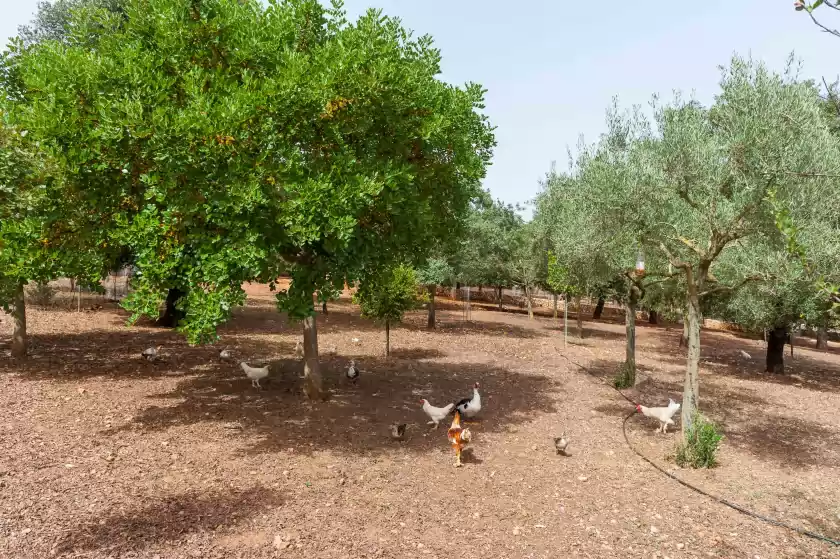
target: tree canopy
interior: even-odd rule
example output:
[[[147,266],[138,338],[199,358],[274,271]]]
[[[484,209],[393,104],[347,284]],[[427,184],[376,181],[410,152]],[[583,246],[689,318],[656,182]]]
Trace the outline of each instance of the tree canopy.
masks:
[[[350,24],[338,2],[326,10],[315,0],[292,0],[263,7],[259,2],[231,0],[127,0],[122,15],[106,10],[74,11],[70,34],[62,41],[45,39],[29,47],[18,41],[8,62],[18,80],[6,93],[17,101],[9,111],[13,123],[30,131],[61,165],[67,178],[57,199],[89,213],[109,242],[130,247],[136,256],[135,290],[125,304],[136,315],[155,315],[167,288],[180,287],[187,291],[182,328],[193,343],[213,339],[215,327],[229,316],[231,307],[242,302],[241,282],[254,279],[273,280],[281,263],[293,278],[290,290],[279,294],[279,306],[298,319],[313,313],[313,293],[358,277],[370,259],[396,262],[422,255],[433,238],[460,229],[470,201],[477,197],[494,141],[488,120],[481,115],[483,88],[472,83],[461,89],[438,80],[440,56],[428,36],[414,38],[395,20],[373,10]]]

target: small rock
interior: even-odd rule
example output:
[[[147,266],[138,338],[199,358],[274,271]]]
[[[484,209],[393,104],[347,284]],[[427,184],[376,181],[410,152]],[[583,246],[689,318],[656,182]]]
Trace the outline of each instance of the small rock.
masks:
[[[579,481],[584,482],[588,481],[588,477],[584,476],[579,476],[578,479]]]
[[[655,526],[651,526],[650,528],[650,532],[653,534],[655,534],[659,532],[659,529],[656,527]]]
[[[476,512],[474,512],[472,516],[477,519],[478,518],[480,518],[480,513]]]
[[[81,395],[85,394],[87,389],[79,387],[81,388],[78,388],[78,393]]]
[[[285,476],[288,476],[290,474],[289,470],[285,470],[281,473]]]
[[[75,467],[73,464],[68,463],[63,466],[68,469],[71,469]]]
[[[519,536],[521,532],[520,528],[518,527],[514,527],[512,532],[514,536]]]
[[[676,546],[678,550],[682,550],[685,548],[685,544],[683,543],[677,543]]]
[[[21,535],[25,535],[29,534],[32,530],[31,528],[25,528],[20,531]]]
[[[162,447],[163,445],[164,447],[169,445],[169,442],[167,441],[163,441],[160,443]]]
[[[535,451],[539,448],[538,447],[535,443],[535,445],[531,445],[533,446],[531,447],[533,451]]]
[[[286,549],[291,543],[287,541],[280,535],[276,535],[273,540],[273,544],[276,549]]]

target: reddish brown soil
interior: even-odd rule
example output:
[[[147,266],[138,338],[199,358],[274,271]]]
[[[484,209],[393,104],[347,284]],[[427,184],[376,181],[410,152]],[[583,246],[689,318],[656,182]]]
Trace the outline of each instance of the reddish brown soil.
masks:
[[[319,318],[321,350],[336,349],[322,361],[333,397],[325,403],[305,403],[300,394],[300,364],[291,356],[300,332],[276,313],[267,288],[249,285],[249,302],[223,330],[219,346],[191,348],[175,333],[148,327],[125,327],[125,314],[109,303],[97,311],[29,310],[33,356],[21,365],[8,359],[9,318],[0,323],[0,557],[21,559],[57,557],[124,558],[231,558],[462,557],[466,558],[651,557],[837,557],[838,549],[743,516],[662,476],[626,448],[621,423],[632,408],[611,389],[571,364],[564,355],[609,380],[623,358],[623,325],[586,321],[586,336],[563,347],[562,334],[549,319],[472,308],[472,323],[462,323],[460,306],[439,311],[439,329],[426,332],[423,312],[414,313],[392,331],[393,357],[383,359],[383,330],[362,318],[346,298]],[[636,415],[629,422],[629,438],[647,457],[711,492],[796,525],[840,537],[840,354],[796,348],[786,376],[763,375],[761,342],[704,331],[701,406],[725,432],[720,468],[709,471],[678,470],[668,459],[677,435],[656,435],[656,423]],[[639,328],[640,383],[627,395],[650,406],[680,398],[683,358],[677,347],[679,329]],[[444,429],[429,433],[417,400],[425,396],[438,405],[466,396],[479,380],[485,407],[464,467],[456,470]],[[217,360],[222,345],[249,362],[271,361],[272,377],[262,391],[252,388],[237,366]],[[572,438],[569,458],[555,455],[551,439],[565,429]],[[152,365],[138,359],[141,349],[161,343],[166,360]],[[342,374],[350,357],[364,370],[357,386],[345,385]],[[406,443],[391,441],[388,426],[395,421],[409,423]],[[754,357],[748,362],[738,355],[742,348]]]

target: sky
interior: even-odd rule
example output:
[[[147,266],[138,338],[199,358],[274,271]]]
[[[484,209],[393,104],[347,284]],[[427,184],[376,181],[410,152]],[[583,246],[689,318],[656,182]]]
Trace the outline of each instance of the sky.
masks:
[[[795,13],[791,0],[708,0],[704,2],[633,2],[610,0],[595,2],[472,0],[345,0],[345,7],[352,18],[372,7],[382,9],[386,15],[396,16],[417,35],[430,34],[442,53],[442,79],[454,84],[478,82],[487,89],[485,112],[496,127],[497,147],[484,184],[494,196],[506,202],[525,204],[534,198],[553,160],[561,170],[568,164],[568,148],[574,149],[582,135],[587,143],[595,142],[604,128],[605,110],[616,96],[621,106],[646,105],[655,92],[667,100],[675,89],[709,104],[717,91],[721,65],[726,65],[734,53],[760,60],[773,69],[782,70],[791,51],[802,61],[802,77],[836,80],[840,67],[832,62],[840,41],[816,28],[805,13]],[[31,18],[38,0],[3,0],[0,34],[3,43]],[[831,27],[840,27],[840,21],[830,9],[820,14]]]

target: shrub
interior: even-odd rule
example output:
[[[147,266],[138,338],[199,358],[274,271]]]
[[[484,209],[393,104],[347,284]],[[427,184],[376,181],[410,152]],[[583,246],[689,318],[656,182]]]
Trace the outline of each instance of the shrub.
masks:
[[[628,363],[624,363],[621,368],[618,375],[613,380],[613,386],[617,389],[621,389],[632,388],[635,384],[635,372]]]
[[[28,289],[27,297],[34,306],[47,307],[51,305],[58,290],[47,283],[36,283]]]
[[[712,468],[718,464],[716,457],[723,435],[719,433],[716,425],[695,411],[691,425],[687,431],[685,440],[679,444],[676,450],[675,461],[681,467],[689,466],[693,468]]]

